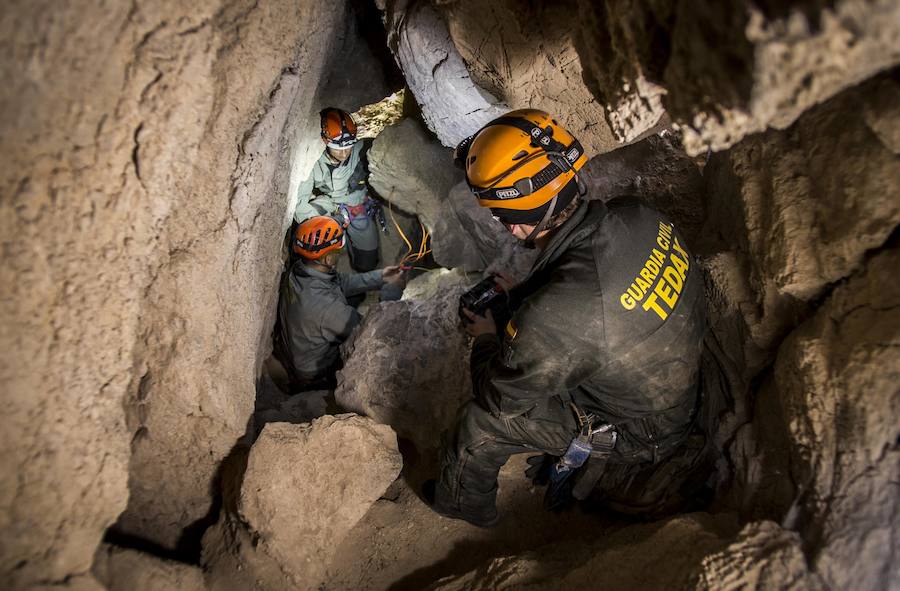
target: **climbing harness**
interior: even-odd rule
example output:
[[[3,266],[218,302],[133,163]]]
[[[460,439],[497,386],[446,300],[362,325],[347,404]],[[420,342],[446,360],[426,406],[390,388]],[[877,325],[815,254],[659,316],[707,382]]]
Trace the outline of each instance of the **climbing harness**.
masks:
[[[388,231],[382,205],[373,199],[367,197],[364,203],[365,207],[366,215],[373,220],[377,221],[383,233],[387,233]]]

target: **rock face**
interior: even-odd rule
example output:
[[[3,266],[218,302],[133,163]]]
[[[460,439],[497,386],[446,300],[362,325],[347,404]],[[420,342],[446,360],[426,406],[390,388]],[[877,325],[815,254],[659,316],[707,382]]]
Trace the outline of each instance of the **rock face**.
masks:
[[[888,76],[849,91],[804,115],[794,126],[783,132],[772,131],[748,139],[722,156],[713,158],[706,169],[709,217],[704,236],[728,247],[731,254],[712,264],[718,282],[736,304],[748,328],[750,347],[770,352],[803,310],[803,303],[820,296],[829,285],[852,273],[862,262],[867,251],[880,247],[900,222],[900,202],[895,198],[900,190],[900,154],[890,139],[890,131],[900,126],[900,115],[890,98],[898,94],[898,84]],[[748,365],[759,367],[768,361],[747,350]]]
[[[678,225],[690,244],[694,244],[704,219],[704,181],[697,163],[684,152],[678,135],[667,130],[642,140],[596,156],[589,160],[580,174],[588,188],[588,198],[606,201],[619,197],[641,199],[670,216]]]
[[[407,300],[383,303],[371,309],[351,340],[343,348],[344,367],[338,374],[338,386],[335,392],[336,402],[349,410],[363,414],[392,427],[400,437],[411,439],[420,450],[436,448],[440,443],[440,433],[452,425],[457,409],[472,395],[468,367],[468,338],[459,326],[458,299],[464,288],[458,285],[447,289],[434,299],[422,301]]]
[[[356,523],[399,475],[402,465],[395,434],[390,428],[363,417],[345,414],[320,418],[308,424],[273,423],[266,425],[250,452],[240,490],[239,519],[227,516],[204,540],[212,589],[281,589],[287,585],[294,589],[317,589],[325,575],[335,549]]]
[[[583,65],[574,44],[573,34],[578,28],[566,13],[574,8],[562,7],[556,3],[523,3],[517,0],[497,0],[490,2],[455,2],[439,3],[449,27],[450,34],[475,83],[501,100],[512,109],[539,108],[554,114],[569,131],[579,138],[589,155],[608,151],[619,145],[607,122],[604,107],[583,83]]]
[[[739,534],[736,540],[723,550],[704,558],[694,589],[715,591],[782,589],[794,591],[823,591],[827,588],[816,574],[809,572],[801,546],[801,539],[796,533],[784,530],[771,521],[749,523]]]
[[[157,558],[153,556],[132,550],[127,550],[110,546],[101,546],[95,559],[93,571],[97,579],[110,591],[169,591],[173,590],[186,591],[203,591],[207,588],[205,584],[202,570],[197,567]]]
[[[728,451],[737,476],[729,495],[745,516],[781,519],[796,498],[790,519],[802,533],[811,564],[828,586],[879,589],[898,577],[889,557],[897,522],[896,492],[886,483],[897,478],[896,417],[898,404],[896,342],[895,286],[886,284],[896,261],[894,233],[899,222],[897,195],[900,190],[900,162],[892,131],[898,127],[895,79],[886,75],[842,94],[802,116],[792,127],[747,138],[728,152],[712,158],[704,171],[708,184],[708,221],[702,234],[711,250],[722,249],[705,262],[711,277],[712,325],[742,367],[744,385],[736,390],[736,416],[727,421],[733,425],[756,419],[738,429]],[[759,385],[749,398],[751,378]],[[777,357],[774,370],[765,368]]]
[[[300,161],[304,145],[317,142],[314,115],[322,105],[314,80],[327,78],[328,60],[337,55],[343,26],[352,21],[346,3],[205,1],[184,5],[174,3],[59,6],[50,2],[19,2],[5,8],[0,24],[7,49],[0,60],[8,82],[0,92],[2,164],[0,299],[0,388],[4,393],[4,416],[0,436],[0,571],[6,584],[16,589],[39,580],[47,584],[75,583],[87,571],[104,530],[131,504],[119,527],[168,547],[175,547],[183,529],[209,511],[211,480],[217,464],[243,432],[252,408],[257,365],[267,344],[287,210],[289,159],[284,130],[310,125],[308,140],[295,143]],[[356,90],[362,103],[385,95],[373,84]],[[297,53],[308,42],[318,50]]]
[[[804,534],[813,547],[813,562],[828,584],[834,588],[878,589],[900,585],[900,573],[891,549],[897,547],[900,522],[900,502],[895,485],[900,477],[900,452],[896,417],[900,415],[900,327],[896,321],[896,310],[900,303],[900,287],[896,280],[896,270],[900,264],[900,251],[896,247],[873,256],[865,270],[838,287],[813,317],[792,333],[780,347],[775,368],[775,379],[791,434],[791,476],[794,482],[807,484],[802,516]]]
[[[772,127],[784,130],[806,110],[900,60],[898,7],[895,2],[853,0],[794,3],[709,2],[641,5],[625,0],[597,2],[577,1],[580,20],[580,52],[587,82],[600,102],[610,106],[612,127],[623,139],[636,134],[652,117],[631,118],[642,111],[656,112],[660,86],[666,90],[660,101],[674,121],[684,128],[688,153],[701,153],[707,145],[718,151],[733,145],[745,136]]]
[[[727,149],[748,135],[770,128],[784,129],[793,123],[804,111],[900,61],[900,7],[891,0],[814,0],[793,5],[743,0],[643,4],[625,0],[572,0],[562,3],[530,3],[527,7],[513,0],[460,2],[430,1],[446,21],[452,41],[477,87],[473,90],[465,73],[467,96],[477,96],[477,88],[483,88],[512,108],[534,106],[552,110],[595,152],[608,151],[618,142],[631,142],[664,121],[666,113],[683,129],[688,153]],[[429,70],[440,61],[432,53],[407,50],[399,59],[403,71],[419,80],[412,88],[420,103],[438,100]],[[414,16],[432,8],[418,8],[408,13],[405,1],[388,6],[388,26],[395,36],[422,36],[427,27]],[[448,105],[442,112],[455,114],[454,122],[469,112],[464,105]],[[449,123],[433,118],[428,123],[436,131]],[[441,50],[455,58],[455,51]]]
[[[376,138],[368,154],[370,175],[369,182],[382,198],[386,199],[398,208],[410,212],[415,212],[430,230],[434,230],[441,212],[441,206],[451,188],[464,179],[464,173],[452,165],[452,152],[440,145],[418,121],[408,118],[398,124],[387,128]]]
[[[434,260],[443,266],[470,271],[500,270],[517,279],[524,279],[536,257],[536,251],[525,249],[498,221],[494,220],[489,210],[480,206],[466,184],[462,182],[452,188],[442,207],[432,240]]]
[[[389,43],[402,69],[408,85],[421,108],[422,114],[428,126],[445,146],[454,147],[463,139],[476,131],[484,124],[510,110],[505,105],[473,83],[460,54],[450,37],[445,21],[437,11],[426,3],[418,3],[401,0],[392,4],[386,15]]]

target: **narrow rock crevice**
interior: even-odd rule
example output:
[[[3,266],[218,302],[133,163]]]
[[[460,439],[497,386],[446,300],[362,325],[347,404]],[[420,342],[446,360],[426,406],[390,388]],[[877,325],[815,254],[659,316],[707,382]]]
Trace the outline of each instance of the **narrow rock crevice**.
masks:
[[[0,173],[0,389],[5,393],[0,445],[0,573],[9,588],[234,590],[238,589],[753,588],[886,590],[898,587],[900,375],[900,158],[900,4],[891,0],[704,1],[640,6],[631,1],[399,0],[202,0],[189,6],[135,2],[95,6],[13,1],[0,19],[5,47],[0,63],[6,83],[0,93]],[[590,161],[580,172],[591,200],[640,199],[672,218],[706,272],[709,329],[730,391],[714,442],[720,457],[710,491],[679,513],[644,522],[584,502],[559,515],[542,511],[542,491],[523,476],[527,458],[516,454],[499,473],[500,525],[487,531],[438,516],[421,501],[420,485],[437,473],[442,432],[453,430],[456,410],[470,398],[469,340],[459,328],[458,296],[491,271],[524,278],[536,257],[472,198],[463,172],[452,166],[452,147],[508,110],[532,107],[549,111],[586,146]],[[366,117],[370,192],[384,204],[388,231],[380,236],[382,264],[396,263],[428,234],[431,252],[417,262],[401,301],[363,303],[364,320],[342,347],[343,366],[334,391],[290,392],[270,347],[298,186],[320,154],[319,111],[329,105]]]

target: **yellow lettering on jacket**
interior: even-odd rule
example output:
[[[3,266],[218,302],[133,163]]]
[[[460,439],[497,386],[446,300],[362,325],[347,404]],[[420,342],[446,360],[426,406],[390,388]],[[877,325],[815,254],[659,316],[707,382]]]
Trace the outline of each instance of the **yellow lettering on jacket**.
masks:
[[[633,310],[641,300],[644,312],[653,312],[664,322],[677,305],[680,296],[684,289],[690,267],[690,256],[680,243],[672,225],[660,222],[656,243],[660,248],[653,248],[645,264],[638,272],[633,282],[620,297],[620,302],[624,309]]]

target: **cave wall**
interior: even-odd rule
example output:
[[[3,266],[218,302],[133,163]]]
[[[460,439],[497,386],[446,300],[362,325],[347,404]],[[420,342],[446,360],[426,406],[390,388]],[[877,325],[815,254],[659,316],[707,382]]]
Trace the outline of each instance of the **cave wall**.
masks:
[[[440,26],[414,17],[419,12],[436,11],[449,32],[453,47],[438,56],[450,62],[461,58],[476,89],[467,89],[467,95],[487,94],[489,103],[499,102],[511,108],[533,106],[553,111],[581,139],[591,154],[606,152],[620,143],[634,141],[672,120],[683,130],[685,146],[690,155],[727,149],[746,136],[769,128],[786,129],[806,110],[900,61],[900,6],[891,0],[816,0],[788,3],[713,0],[645,3],[628,0],[571,0],[547,2],[433,0],[416,3],[383,0],[389,33],[399,39],[421,36],[426,28]],[[447,146],[443,130],[449,125],[475,130],[488,118],[482,107],[473,112],[468,103],[446,101],[440,117],[425,118]],[[405,72],[419,70],[421,82],[410,86],[420,104],[433,103],[438,87],[427,83],[429,68],[447,67],[440,59],[403,51],[397,55]]]
[[[744,362],[752,375],[769,363],[775,346],[836,283],[861,267],[868,252],[883,245],[900,222],[900,203],[897,198],[900,175],[897,130],[900,126],[900,84],[895,74],[888,74],[845,92],[802,116],[795,125],[784,131],[773,130],[751,136],[728,151],[713,156],[705,170],[708,215],[701,248],[711,258],[710,269],[746,328],[745,341],[734,346],[744,351]]]
[[[328,102],[351,108],[389,94],[377,64],[354,34],[353,5],[295,0],[204,0],[188,8],[171,1],[121,7],[86,1],[76,4],[12,1],[0,17],[2,128],[0,312],[0,383],[6,404],[0,438],[0,571],[10,587],[97,587],[88,570],[103,533],[109,525],[168,549],[178,548],[186,527],[202,521],[213,505],[215,470],[247,427],[260,360],[267,351],[284,228],[289,221],[296,187],[319,152],[316,111]],[[641,5],[625,0],[512,3],[383,1],[390,43],[429,126],[448,147],[507,108],[530,106],[567,110],[559,115],[595,153],[640,138],[669,117],[681,127],[689,153],[717,150],[704,169],[708,223],[699,235],[714,288],[714,327],[741,355],[742,384],[728,452],[737,477],[722,502],[746,516],[776,518],[799,532],[812,566],[831,586],[850,587],[847,574],[864,567],[871,575],[852,584],[874,589],[897,580],[896,431],[884,418],[897,415],[895,252],[899,139],[897,78],[889,74],[852,88],[900,60],[898,4],[889,0],[810,0],[802,3],[692,2]],[[788,482],[774,493],[763,485]]]
[[[334,63],[349,48],[374,82],[360,87],[332,80],[341,97],[362,104],[387,95],[377,64],[368,63],[349,40],[354,21],[345,2],[207,0],[187,6],[173,1],[137,4],[13,2],[0,15],[3,42],[2,163],[0,302],[0,379],[5,405],[0,438],[0,571],[10,588],[51,585],[91,588],[91,558],[105,530],[125,511],[118,529],[174,549],[185,527],[204,516],[210,508],[215,467],[242,434],[253,408],[254,384],[271,325],[284,228],[290,217],[288,188],[291,174],[304,175],[319,150],[317,117]]]

